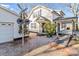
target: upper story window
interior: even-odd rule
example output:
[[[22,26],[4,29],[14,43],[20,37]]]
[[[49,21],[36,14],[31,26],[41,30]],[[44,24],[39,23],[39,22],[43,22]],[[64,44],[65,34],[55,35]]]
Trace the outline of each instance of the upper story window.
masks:
[[[33,13],[33,18],[35,18],[41,15],[40,9],[39,11]]]
[[[35,13],[34,15],[33,13],[33,18],[39,17],[37,16],[39,15]]]
[[[31,28],[35,28],[34,29],[36,28],[36,23],[31,23]]]

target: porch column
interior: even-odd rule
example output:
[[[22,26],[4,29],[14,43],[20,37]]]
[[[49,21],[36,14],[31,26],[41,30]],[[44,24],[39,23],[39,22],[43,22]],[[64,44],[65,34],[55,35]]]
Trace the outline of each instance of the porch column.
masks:
[[[39,25],[39,32],[42,33],[42,27],[41,29],[42,26],[40,22]]]
[[[58,30],[59,32],[59,24],[60,23],[56,22],[56,34],[59,39]]]
[[[75,29],[75,24],[73,19],[72,22],[72,36],[73,34],[73,33]]]

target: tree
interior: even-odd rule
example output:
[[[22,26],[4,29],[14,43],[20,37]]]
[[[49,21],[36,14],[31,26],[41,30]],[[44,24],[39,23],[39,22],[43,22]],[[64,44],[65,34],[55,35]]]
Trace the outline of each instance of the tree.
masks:
[[[21,9],[19,10],[21,10],[19,14],[20,18],[19,16],[18,20],[22,20],[22,22],[19,22],[22,24],[19,24],[19,32],[22,33],[22,46],[24,46],[24,41],[25,33],[27,33],[27,24],[25,24],[29,22],[27,18],[27,12],[26,14],[27,9],[28,8],[24,6],[27,6],[21,3],[16,5]]]
[[[70,8],[74,15],[74,17],[78,17],[79,7],[78,9],[79,5],[79,4],[75,3],[70,3],[72,4],[68,4],[69,9]],[[72,31],[72,35],[70,36],[69,41],[68,41],[66,46],[68,46],[72,39],[74,35],[73,36],[73,32],[74,28]],[[78,20],[76,18],[76,30],[78,30]],[[72,20],[72,25],[74,23]],[[74,26],[73,25],[73,27],[74,27]]]
[[[49,21],[46,21],[44,25],[45,32],[46,32],[48,37],[52,37],[53,33],[54,35],[56,31],[56,27],[55,24]]]
[[[78,6],[79,8],[79,4],[77,3],[71,3],[66,5],[69,7],[72,12],[74,16],[74,17],[78,17],[79,10]],[[78,20],[76,20],[76,30],[78,30]]]

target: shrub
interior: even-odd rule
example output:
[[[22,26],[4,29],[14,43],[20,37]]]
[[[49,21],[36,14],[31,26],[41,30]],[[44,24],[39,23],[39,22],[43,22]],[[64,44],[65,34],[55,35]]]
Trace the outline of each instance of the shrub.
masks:
[[[46,21],[44,25],[45,32],[46,32],[48,37],[52,37],[53,33],[54,35],[56,31],[56,27],[55,24],[50,22],[51,21]]]

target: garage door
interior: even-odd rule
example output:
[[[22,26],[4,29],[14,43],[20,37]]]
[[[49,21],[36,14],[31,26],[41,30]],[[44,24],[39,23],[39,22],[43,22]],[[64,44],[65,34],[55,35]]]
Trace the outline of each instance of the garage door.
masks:
[[[0,43],[9,42],[7,41],[12,41],[13,39],[13,30],[14,28],[12,23],[0,23]]]

